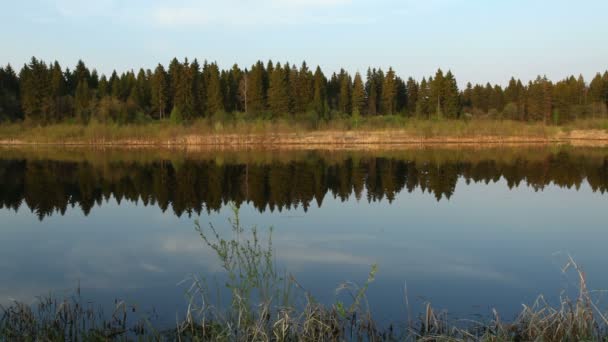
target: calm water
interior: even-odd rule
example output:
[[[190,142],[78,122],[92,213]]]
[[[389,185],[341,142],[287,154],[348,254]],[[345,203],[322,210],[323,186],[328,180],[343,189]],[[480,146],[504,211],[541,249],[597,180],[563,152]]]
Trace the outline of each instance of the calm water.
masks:
[[[608,150],[564,147],[510,149],[500,148],[483,150],[437,149],[379,152],[203,152],[87,150],[0,150],[0,304],[5,305],[15,299],[27,302],[50,292],[69,295],[78,284],[89,299],[102,303],[118,297],[156,311],[171,322],[185,305],[184,293],[188,284],[178,284],[192,273],[208,279],[222,279],[216,257],[202,244],[193,224],[195,218],[223,229],[230,214],[229,201],[241,206],[241,219],[246,225],[275,226],[273,240],[278,263],[320,300],[329,303],[335,301],[335,287],[344,281],[364,282],[372,264],[380,266],[377,277],[369,291],[370,304],[379,319],[396,320],[405,315],[404,288],[406,281],[413,310],[421,309],[426,300],[459,316],[488,315],[494,307],[508,317],[542,293],[556,299],[562,290],[575,291],[577,278],[559,271],[569,253],[585,268],[590,289],[608,289],[608,252]]]

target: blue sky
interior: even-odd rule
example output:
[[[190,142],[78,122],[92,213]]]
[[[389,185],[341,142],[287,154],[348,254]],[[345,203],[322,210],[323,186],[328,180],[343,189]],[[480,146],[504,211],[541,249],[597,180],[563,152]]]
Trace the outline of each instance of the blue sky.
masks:
[[[73,66],[79,58],[104,73],[142,67],[153,68],[159,61],[166,65],[173,56],[206,59],[218,62],[221,67],[230,67],[234,62],[246,67],[259,59],[294,63],[299,65],[304,58],[311,66],[319,65],[328,73],[343,67],[350,71],[365,71],[369,65],[385,68],[392,66],[401,77],[413,76],[417,78],[431,74],[439,67],[452,70],[460,81],[506,83],[511,75],[527,80],[543,73],[553,79],[581,73],[588,79],[598,71],[608,69],[608,0],[432,0],[421,1],[405,0],[179,0],[175,1],[145,0],[23,0],[5,2],[0,13],[0,29],[2,40],[0,64],[10,63],[19,67],[33,55],[48,61],[58,59],[63,66]]]

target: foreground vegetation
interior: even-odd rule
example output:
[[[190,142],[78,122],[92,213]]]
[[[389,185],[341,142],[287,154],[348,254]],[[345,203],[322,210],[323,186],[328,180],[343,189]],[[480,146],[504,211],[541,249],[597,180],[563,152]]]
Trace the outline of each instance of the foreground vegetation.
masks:
[[[77,340],[105,341],[114,340],[245,341],[332,341],[355,340],[380,341],[406,340],[435,341],[559,341],[604,340],[608,338],[608,321],[591,298],[591,292],[587,289],[584,274],[577,264],[570,258],[563,271],[574,270],[579,278],[579,294],[575,299],[562,298],[557,306],[551,306],[542,296],[530,306],[525,305],[515,320],[508,322],[502,319],[496,311],[484,322],[449,320],[447,313],[434,310],[429,303],[417,320],[407,316],[391,325],[375,323],[366,298],[366,291],[375,279],[377,268],[374,264],[366,281],[361,285],[346,282],[337,288],[337,292],[345,294],[346,301],[337,301],[331,305],[320,304],[290,275],[280,273],[274,261],[270,229],[266,242],[257,228],[246,229],[241,225],[237,208],[233,206],[234,214],[228,236],[211,226],[204,228],[196,222],[196,228],[207,247],[215,251],[227,279],[225,287],[230,296],[229,304],[221,308],[214,306],[213,293],[204,279],[194,277],[187,292],[188,308],[172,328],[155,327],[145,316],[140,316],[135,308],[116,300],[114,311],[104,314],[90,304],[83,303],[78,292],[72,299],[58,300],[50,298],[41,299],[35,308],[17,303],[7,308],[1,308],[0,325],[0,340],[54,341]]]

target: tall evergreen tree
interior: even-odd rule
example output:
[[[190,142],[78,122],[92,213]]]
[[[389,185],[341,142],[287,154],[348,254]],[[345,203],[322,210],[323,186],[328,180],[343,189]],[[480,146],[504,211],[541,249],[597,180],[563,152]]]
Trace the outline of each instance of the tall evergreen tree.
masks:
[[[443,110],[444,114],[449,118],[458,118],[460,114],[460,99],[459,92],[456,80],[454,76],[449,69],[445,77],[443,87],[444,85],[443,96],[444,97]]]
[[[298,113],[302,113],[309,109],[313,100],[314,94],[314,77],[312,72],[308,68],[306,62],[303,62],[298,73],[297,87],[296,102],[296,106],[295,111]]]
[[[318,118],[323,118],[326,116],[328,107],[327,100],[327,94],[326,85],[327,81],[324,75],[319,66],[317,66],[314,75],[314,86],[313,105],[314,109],[317,114]]]
[[[353,113],[358,115],[364,113],[365,107],[365,97],[366,99],[365,88],[362,78],[358,71],[355,75],[353,82],[352,97],[351,104],[352,102],[352,109]]]
[[[342,69],[339,76],[338,75],[339,85],[338,105],[340,112],[346,114],[351,114],[351,79],[347,72],[343,69]]]
[[[269,107],[274,117],[285,115],[289,110],[288,85],[284,69],[282,68],[280,63],[277,63],[272,72],[268,92],[268,101]]]
[[[79,82],[76,89],[74,103],[76,117],[82,122],[88,122],[90,116],[91,92],[88,85],[88,81],[86,78],[82,78]]]
[[[416,112],[416,107],[418,99],[419,87],[418,83],[411,77],[409,77],[406,85],[407,89],[407,110],[409,114],[410,115],[414,115]]]
[[[168,76],[164,68],[161,64],[158,64],[151,79],[151,101],[152,111],[158,114],[158,119],[163,119],[167,116],[166,113],[168,107],[169,99],[169,87]]]
[[[206,76],[205,81],[205,86],[207,93],[207,102],[206,106],[209,114],[211,115],[225,111],[224,110],[224,105],[220,81],[220,74],[218,65],[212,62],[204,72]]]
[[[384,81],[382,88],[381,103],[381,110],[382,114],[390,115],[394,114],[396,110],[396,100],[397,88],[395,72],[390,67],[385,76]]]

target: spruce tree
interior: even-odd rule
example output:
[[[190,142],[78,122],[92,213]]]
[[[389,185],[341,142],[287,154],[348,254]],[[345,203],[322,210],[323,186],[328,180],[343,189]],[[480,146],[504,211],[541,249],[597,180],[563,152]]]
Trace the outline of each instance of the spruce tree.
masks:
[[[407,89],[407,110],[409,115],[415,115],[416,111],[416,107],[418,99],[419,90],[419,86],[417,82],[411,77],[409,77],[407,83],[406,87]]]
[[[296,107],[295,109],[296,113],[302,113],[308,110],[313,100],[314,94],[314,77],[312,72],[308,68],[306,62],[303,62],[298,73],[297,87],[296,102]]]
[[[395,73],[391,67],[386,74],[382,88],[381,103],[381,110],[382,114],[391,115],[395,113],[396,103],[396,78]]]
[[[341,113],[347,114],[351,114],[351,79],[347,72],[343,68],[338,76],[339,82],[339,87],[338,106]]]
[[[206,76],[205,81],[205,86],[207,93],[207,103],[206,105],[209,115],[213,115],[224,111],[224,106],[222,93],[221,88],[219,66],[215,63],[210,63],[205,73]]]
[[[351,99],[353,115],[357,114],[358,115],[364,113],[365,105],[365,99],[366,95],[365,93],[365,89],[362,78],[359,72],[357,72],[354,77],[352,93],[352,101]]]
[[[378,87],[376,83],[376,70],[368,69],[367,74],[366,86],[367,100],[367,114],[372,116],[377,114],[378,102]]]
[[[318,118],[325,118],[327,113],[328,108],[327,99],[327,91],[326,86],[327,82],[326,78],[318,65],[314,74],[314,87],[313,102],[313,106]]]
[[[444,98],[443,110],[445,115],[449,118],[458,118],[460,114],[460,97],[458,88],[456,80],[451,71],[448,71],[445,77],[443,86],[444,86],[443,94]]]
[[[288,89],[287,78],[284,70],[279,62],[274,67],[270,79],[268,94],[268,101],[269,107],[274,117],[282,116],[289,111],[289,106]]]
[[[90,110],[91,94],[88,84],[88,80],[84,78],[79,81],[76,89],[74,101],[75,112],[76,116],[80,121],[84,123],[88,122],[90,114]]]
[[[164,67],[159,63],[155,70],[150,82],[151,90],[151,101],[152,111],[158,114],[158,118],[162,119],[166,117],[166,111],[168,107],[169,91],[168,77]]]
[[[265,84],[266,72],[264,65],[261,61],[258,61],[252,68],[247,77],[247,94],[246,98],[247,104],[247,111],[251,114],[256,115],[262,112],[266,109],[266,96],[267,96]]]

